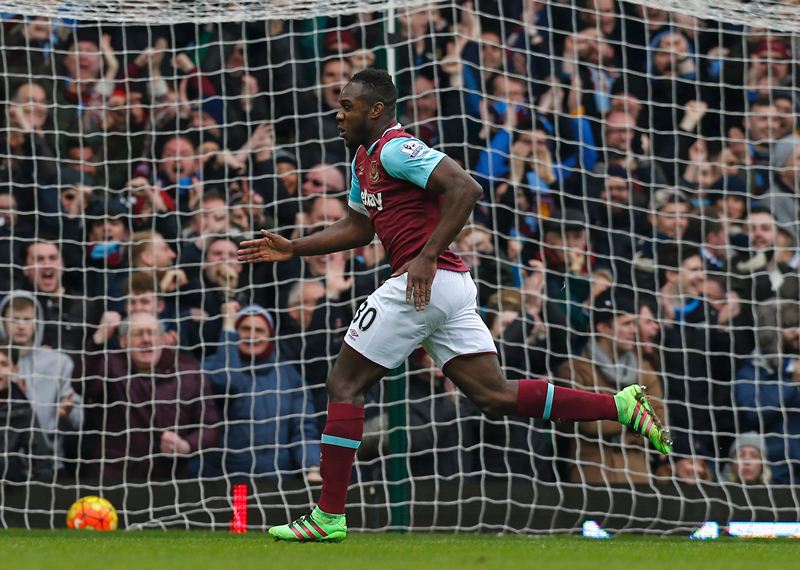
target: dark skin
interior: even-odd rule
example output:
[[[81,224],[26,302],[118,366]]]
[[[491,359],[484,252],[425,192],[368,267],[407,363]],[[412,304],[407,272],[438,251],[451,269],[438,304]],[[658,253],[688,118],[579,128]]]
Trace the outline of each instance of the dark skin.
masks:
[[[482,193],[480,186],[453,160],[447,157],[440,161],[428,179],[426,190],[444,195],[440,221],[418,255],[393,273],[392,278],[407,273],[406,301],[414,304],[416,311],[424,311],[429,303],[439,255],[448,247],[463,227]],[[242,242],[238,254],[238,261],[245,263],[286,261],[296,256],[322,255],[367,245],[373,240],[375,232],[370,218],[349,208],[349,215],[320,232],[301,238],[290,240],[266,230],[261,230],[262,238]],[[505,379],[495,354],[457,356],[446,364],[443,371],[460,389],[488,415],[498,416],[516,413],[517,384]],[[341,91],[337,119],[341,136],[350,148],[368,147],[382,136],[384,131],[395,122],[394,110],[380,101],[372,101],[365,85],[352,81]],[[386,368],[368,360],[344,343],[326,383],[330,401],[363,405],[364,394],[390,371]]]

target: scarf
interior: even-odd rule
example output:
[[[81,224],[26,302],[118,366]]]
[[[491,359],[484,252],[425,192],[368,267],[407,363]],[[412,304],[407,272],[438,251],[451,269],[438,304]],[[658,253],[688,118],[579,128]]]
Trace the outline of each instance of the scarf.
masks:
[[[609,354],[592,338],[588,345],[589,355],[592,362],[601,372],[605,378],[615,385],[620,390],[637,382],[639,371],[639,364],[635,351],[628,351],[619,353],[617,361],[613,360]]]
[[[124,250],[121,243],[114,241],[102,242],[94,243],[89,245],[89,258],[93,261],[111,267],[117,267],[122,263]]]

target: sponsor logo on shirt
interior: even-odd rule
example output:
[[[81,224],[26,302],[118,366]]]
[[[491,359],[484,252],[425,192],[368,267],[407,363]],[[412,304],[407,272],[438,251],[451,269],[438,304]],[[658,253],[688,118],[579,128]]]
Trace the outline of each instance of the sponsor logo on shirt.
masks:
[[[400,150],[411,158],[416,158],[426,147],[422,142],[413,140],[404,143]]]
[[[354,340],[359,336],[357,331],[355,329],[351,328],[348,332],[348,336]]]
[[[362,202],[366,207],[370,207],[375,208],[379,211],[382,211],[383,207],[382,202],[382,193],[371,194],[365,189],[361,191],[361,198]]]

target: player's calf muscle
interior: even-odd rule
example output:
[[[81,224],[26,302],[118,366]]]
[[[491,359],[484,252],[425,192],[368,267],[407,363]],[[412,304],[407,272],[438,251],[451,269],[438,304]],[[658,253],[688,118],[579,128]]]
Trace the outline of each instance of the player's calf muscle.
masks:
[[[484,414],[492,418],[497,418],[516,413],[517,392],[518,384],[505,378],[496,356],[492,355],[470,355],[455,358],[448,363],[443,371],[467,397],[479,407]]]
[[[358,405],[363,405],[363,395],[370,387],[384,376],[386,370],[376,365],[367,362],[363,362],[344,348],[327,377],[326,386],[330,402],[347,403]]]
[[[355,405],[363,405],[363,400],[364,388],[353,382],[336,381],[329,378],[326,385],[329,401],[331,403],[349,403]]]
[[[475,394],[470,398],[481,410],[486,416],[494,419],[498,419],[506,415],[512,415],[516,413],[516,389],[513,383],[506,380],[502,385],[492,389],[487,389]]]

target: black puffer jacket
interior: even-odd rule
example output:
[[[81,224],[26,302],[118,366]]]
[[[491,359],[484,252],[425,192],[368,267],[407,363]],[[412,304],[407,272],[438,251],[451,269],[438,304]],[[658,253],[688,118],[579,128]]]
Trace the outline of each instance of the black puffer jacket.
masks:
[[[25,395],[17,385],[12,383],[9,389],[0,392],[0,444],[0,481],[47,481],[52,480],[54,460],[52,451],[36,419],[32,408]]]

